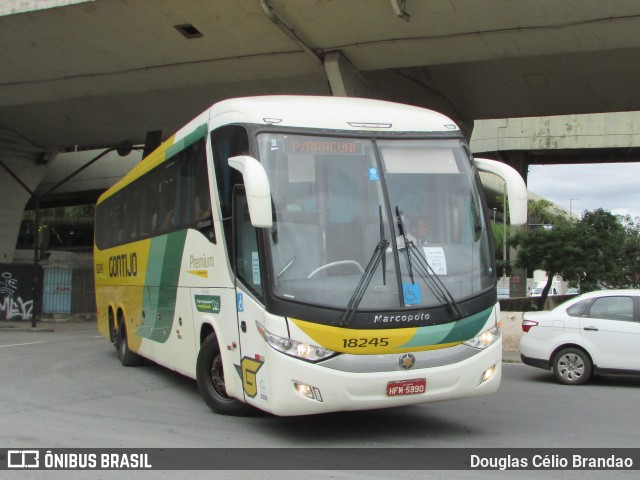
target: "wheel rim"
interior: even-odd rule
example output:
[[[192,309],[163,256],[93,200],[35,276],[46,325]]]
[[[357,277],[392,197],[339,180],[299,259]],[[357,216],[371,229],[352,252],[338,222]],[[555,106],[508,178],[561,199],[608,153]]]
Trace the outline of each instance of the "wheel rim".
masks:
[[[214,358],[211,364],[211,369],[210,374],[212,386],[217,394],[226,399],[231,398],[227,396],[225,385],[224,375],[222,360],[221,355],[217,354]]]
[[[574,353],[567,353],[560,358],[558,362],[558,371],[561,377],[568,382],[573,383],[578,381],[585,375],[585,362],[580,356]]]

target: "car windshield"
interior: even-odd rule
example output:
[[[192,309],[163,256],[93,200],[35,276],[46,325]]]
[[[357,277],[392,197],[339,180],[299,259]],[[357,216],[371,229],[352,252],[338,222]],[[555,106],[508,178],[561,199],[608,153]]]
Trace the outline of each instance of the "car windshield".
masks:
[[[487,228],[481,211],[477,180],[472,170],[468,154],[459,140],[384,140],[263,133],[258,135],[259,155],[269,178],[274,208],[274,222],[269,237],[271,275],[274,293],[281,298],[307,303],[344,308],[354,301],[354,292],[361,291],[357,302],[360,308],[369,309],[433,306],[469,297],[495,285]]]

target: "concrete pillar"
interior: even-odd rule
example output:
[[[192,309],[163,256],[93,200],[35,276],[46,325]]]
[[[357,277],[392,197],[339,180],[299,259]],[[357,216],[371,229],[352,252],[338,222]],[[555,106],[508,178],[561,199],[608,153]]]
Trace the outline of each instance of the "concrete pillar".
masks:
[[[12,263],[21,222],[25,206],[30,198],[30,193],[0,165],[0,226],[2,230],[0,237],[0,263]],[[34,191],[42,179],[47,169],[46,164],[40,163],[43,152],[41,148],[31,145],[15,134],[5,130],[0,132],[0,161],[14,173],[30,190]]]
[[[367,83],[358,71],[344,55],[338,51],[325,54],[324,63],[325,69],[330,85],[333,96],[346,97],[352,97],[373,98],[373,87]]]

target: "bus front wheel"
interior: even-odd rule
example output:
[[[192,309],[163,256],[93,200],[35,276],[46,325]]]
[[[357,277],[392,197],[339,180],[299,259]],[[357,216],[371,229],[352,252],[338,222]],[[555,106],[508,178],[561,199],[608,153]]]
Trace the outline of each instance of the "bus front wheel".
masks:
[[[234,398],[229,397],[226,392],[222,358],[218,342],[215,333],[211,333],[202,344],[198,355],[196,371],[197,382],[200,393],[206,404],[215,412],[219,414],[240,416],[248,414],[251,410],[250,406]]]

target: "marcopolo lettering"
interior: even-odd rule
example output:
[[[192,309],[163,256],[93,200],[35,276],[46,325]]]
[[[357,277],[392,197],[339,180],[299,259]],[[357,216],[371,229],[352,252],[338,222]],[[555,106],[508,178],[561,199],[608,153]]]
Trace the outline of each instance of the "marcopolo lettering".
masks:
[[[133,277],[137,276],[138,267],[137,264],[137,254],[134,252],[127,254],[123,254],[109,257],[109,277]]]
[[[422,321],[430,319],[430,313],[420,312],[418,313],[387,314],[376,314],[374,317],[374,323],[408,323]]]

